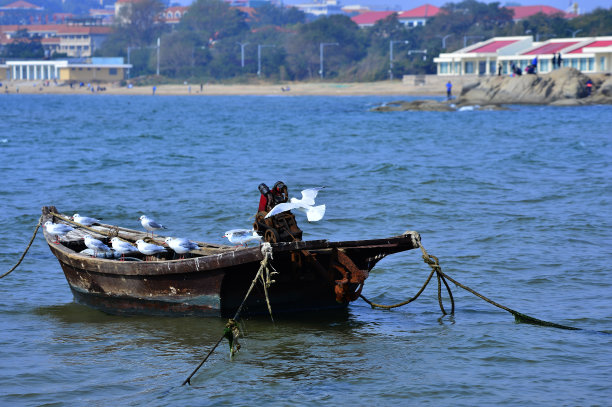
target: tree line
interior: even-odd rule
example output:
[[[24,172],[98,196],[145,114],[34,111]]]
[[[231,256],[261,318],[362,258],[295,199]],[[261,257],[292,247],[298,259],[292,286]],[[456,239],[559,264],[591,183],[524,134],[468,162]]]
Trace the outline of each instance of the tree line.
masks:
[[[133,66],[131,77],[155,75],[158,64],[156,45],[160,39],[159,58],[159,74],[168,80],[212,81],[219,80],[247,81],[259,78],[274,81],[300,81],[320,78],[322,44],[331,44],[323,47],[324,78],[345,81],[374,81],[389,78],[390,53],[393,49],[393,76],[397,78],[404,74],[429,74],[437,72],[433,58],[443,52],[452,52],[474,42],[497,36],[532,35],[536,41],[554,38],[612,35],[612,9],[599,9],[572,19],[538,14],[514,23],[511,11],[497,3],[483,3],[473,0],[445,4],[438,15],[430,19],[425,26],[408,27],[399,22],[394,14],[370,27],[360,28],[346,15],[336,15],[314,18],[294,8],[282,8],[269,4],[250,13],[231,7],[223,0],[196,0],[178,24],[161,24],[159,16],[168,3],[157,0],[142,0],[123,8],[112,33],[96,52],[96,56],[124,56]]]

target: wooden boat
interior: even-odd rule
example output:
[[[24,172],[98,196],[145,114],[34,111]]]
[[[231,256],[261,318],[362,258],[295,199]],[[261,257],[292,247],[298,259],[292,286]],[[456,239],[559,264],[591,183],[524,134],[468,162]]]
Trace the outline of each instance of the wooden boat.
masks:
[[[197,242],[199,247],[184,259],[174,259],[175,255],[171,250],[152,257],[138,253],[123,261],[119,259],[92,257],[81,252],[86,248],[83,238],[87,233],[107,244],[113,235],[132,243],[147,236],[145,232],[104,224],[87,227],[78,226],[51,206],[42,208],[43,224],[47,221],[70,224],[75,229],[55,242],[55,238],[44,229],[45,238],[51,251],[58,259],[76,301],[111,314],[190,315],[231,317],[242,303],[266,256],[262,247],[266,247],[270,255],[267,279],[269,286],[265,291],[260,283],[248,297],[241,312],[241,316],[267,313],[266,296],[274,313],[308,311],[343,308],[357,298],[370,271],[385,256],[419,247],[420,236],[415,231],[388,238],[337,242],[321,240],[266,243],[262,246],[238,247]],[[155,244],[161,244],[164,238],[156,237]]]

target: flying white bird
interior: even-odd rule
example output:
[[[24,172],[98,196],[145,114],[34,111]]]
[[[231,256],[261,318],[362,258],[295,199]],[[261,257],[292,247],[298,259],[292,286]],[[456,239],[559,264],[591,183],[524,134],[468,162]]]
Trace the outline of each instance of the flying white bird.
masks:
[[[184,254],[190,252],[191,250],[195,250],[199,248],[198,244],[190,240],[183,238],[178,238],[166,237],[165,242],[175,253],[183,255],[180,257],[184,259]]]
[[[154,220],[150,218],[149,219],[146,215],[142,215],[139,219],[142,225],[146,230],[151,232],[152,236],[154,236],[154,231],[157,230],[162,229],[166,229],[166,227],[160,224]]]
[[[111,240],[111,244],[113,249],[119,253],[121,253],[121,259],[123,260],[126,254],[136,252],[139,250],[136,247],[129,243],[120,239],[117,237],[113,237]]]
[[[323,218],[325,211],[325,205],[314,206],[315,204],[315,199],[318,193],[323,187],[316,188],[311,188],[301,191],[302,195],[302,199],[292,198],[287,202],[278,204],[264,217],[267,218],[289,210],[296,209],[306,213],[307,219],[312,222],[321,220]]]
[[[236,245],[242,245],[247,246],[247,242],[256,241],[261,242],[262,238],[255,230],[251,229],[234,229],[226,232],[223,237],[228,239],[232,243]]]
[[[166,250],[163,246],[147,243],[142,240],[138,240],[135,242],[137,246],[139,251],[143,254],[148,255],[152,255],[158,253],[165,252]]]
[[[90,236],[91,235],[86,235],[84,238],[85,245],[94,252],[94,257],[97,257],[97,252],[102,251],[102,252],[106,252],[110,251],[110,248],[105,244],[101,241]]]
[[[64,224],[59,223],[59,224],[54,223],[51,221],[46,221],[44,225],[45,228],[50,235],[55,236],[55,243],[59,243],[59,236],[63,236],[73,230],[75,230],[71,226]]]
[[[95,218],[84,216],[82,216],[78,214],[74,214],[72,218],[75,222],[85,226],[90,226],[97,223],[101,223],[99,222],[101,221]]]

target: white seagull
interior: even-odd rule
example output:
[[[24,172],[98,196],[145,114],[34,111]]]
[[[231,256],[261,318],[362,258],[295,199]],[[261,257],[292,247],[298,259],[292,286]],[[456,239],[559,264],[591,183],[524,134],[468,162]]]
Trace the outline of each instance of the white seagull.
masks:
[[[315,188],[310,188],[301,191],[302,195],[301,200],[293,197],[287,202],[278,204],[264,217],[267,218],[289,210],[296,209],[306,213],[307,219],[312,222],[321,220],[325,213],[325,205],[314,206],[315,204],[315,199],[318,193],[323,187],[319,187]]]
[[[247,246],[247,243],[251,241],[256,241],[261,242],[262,238],[255,230],[251,229],[235,229],[226,231],[223,237],[228,239],[232,243],[236,245],[242,245]]]
[[[166,237],[165,242],[176,254],[181,254],[181,258],[184,258],[184,254],[190,252],[191,250],[195,250],[199,248],[198,244],[190,240],[183,238],[178,238]]]
[[[99,222],[101,221],[95,218],[84,216],[82,216],[78,214],[74,214],[72,217],[72,220],[82,225],[86,226],[90,226],[97,223],[101,223]]]
[[[146,215],[142,215],[139,219],[142,225],[146,230],[151,232],[153,237],[153,232],[156,230],[162,229],[166,229],[166,227],[160,224],[154,220],[150,218],[149,219]]]
[[[142,240],[138,240],[135,242],[137,246],[139,251],[143,254],[148,255],[152,255],[158,253],[165,252],[166,250],[163,246],[147,243]]]
[[[44,225],[45,228],[49,234],[55,236],[56,240],[55,241],[56,244],[59,243],[59,236],[62,236],[73,230],[74,230],[71,226],[64,224],[59,223],[57,224],[50,221],[46,221]]]
[[[94,252],[94,257],[97,257],[97,252],[102,251],[102,252],[106,252],[110,251],[110,248],[105,244],[101,241],[90,236],[91,235],[86,235],[84,238],[85,245]]]
[[[122,262],[126,254],[136,252],[139,250],[136,247],[129,243],[120,239],[117,237],[113,237],[111,240],[111,244],[113,249],[119,253],[121,253],[121,256]]]

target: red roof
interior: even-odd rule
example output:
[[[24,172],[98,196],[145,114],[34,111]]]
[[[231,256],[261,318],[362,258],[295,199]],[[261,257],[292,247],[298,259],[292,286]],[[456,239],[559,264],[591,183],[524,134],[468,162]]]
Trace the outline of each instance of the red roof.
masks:
[[[438,7],[428,4],[426,4],[419,7],[406,11],[400,13],[398,17],[399,19],[406,18],[423,18],[432,17],[436,15],[441,11]]]
[[[370,11],[351,17],[352,21],[359,25],[372,24],[376,23],[377,21],[382,20],[393,14],[397,13],[394,11]]]
[[[552,42],[531,50],[527,52],[523,53],[523,55],[532,55],[551,54],[555,53],[563,49],[567,48],[576,44],[581,41],[571,41],[569,42]]]
[[[8,4],[2,7],[2,9],[32,9],[41,10],[44,8],[22,0],[18,0],[18,1]]]
[[[576,15],[564,12],[564,11],[550,6],[542,5],[538,5],[534,6],[509,6],[505,8],[509,9],[515,12],[513,18],[516,20],[520,19],[524,19],[534,15],[540,13],[550,16],[557,14],[561,14],[565,18],[572,18],[576,16]]]
[[[494,41],[490,43],[484,45],[478,48],[468,51],[471,53],[491,53],[495,52],[499,49],[516,42],[519,40],[501,40],[499,41]]]
[[[583,46],[569,52],[569,54],[578,53],[583,53],[583,49],[585,48],[600,47],[607,47],[612,46],[612,40],[608,40],[606,41],[596,41]]]

